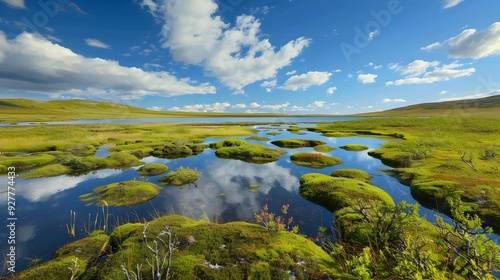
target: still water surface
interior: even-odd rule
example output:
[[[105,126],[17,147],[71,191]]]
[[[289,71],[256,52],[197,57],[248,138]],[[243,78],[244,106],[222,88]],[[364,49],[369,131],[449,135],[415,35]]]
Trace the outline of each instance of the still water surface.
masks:
[[[367,151],[351,152],[340,149],[326,153],[342,159],[343,163],[336,166],[322,169],[315,169],[294,165],[289,158],[290,154],[297,152],[312,152],[312,147],[311,148],[285,149],[288,153],[280,158],[277,162],[266,164],[253,164],[235,160],[225,160],[217,158],[213,150],[207,149],[201,154],[187,158],[171,160],[149,157],[141,160],[146,163],[165,163],[172,171],[181,166],[195,168],[204,173],[194,185],[179,187],[165,186],[158,197],[148,202],[130,207],[109,207],[109,231],[118,224],[140,221],[144,218],[150,219],[155,212],[179,214],[199,219],[206,213],[211,221],[226,222],[241,220],[254,222],[253,213],[258,211],[267,203],[271,212],[279,213],[281,205],[290,204],[289,214],[299,226],[300,233],[316,238],[319,226],[331,227],[333,218],[331,212],[306,200],[299,196],[299,178],[304,174],[314,172],[329,174],[335,169],[344,168],[356,168],[367,171],[372,177],[371,182],[390,194],[396,203],[404,200],[411,203],[417,203],[412,197],[409,188],[401,184],[394,178],[386,175],[380,168],[390,169],[379,160],[368,156]],[[18,257],[16,272],[27,268],[30,259],[41,258],[45,261],[49,260],[53,252],[62,245],[85,236],[85,227],[93,224],[97,213],[102,221],[102,208],[87,205],[79,200],[80,195],[91,192],[95,187],[116,182],[141,178],[137,173],[138,166],[125,170],[101,170],[80,176],[64,176],[36,179],[24,179],[20,178],[16,181],[17,239],[16,253]],[[273,146],[270,141],[282,138],[303,138],[324,140],[331,146],[338,147],[347,144],[363,144],[374,150],[389,139],[362,137],[330,138],[311,132],[301,135],[292,134],[285,130],[289,126],[256,125],[257,135],[266,136],[273,139],[267,142],[255,141],[248,141]],[[70,211],[76,211],[76,238],[69,237],[66,227],[70,222]],[[0,239],[0,248],[3,254],[7,254],[6,233],[2,229]],[[437,212],[421,207],[420,214],[425,215],[431,221]],[[1,193],[0,198],[0,208],[6,209],[7,193]],[[146,178],[150,182],[157,183],[163,175]],[[106,156],[106,146],[97,151],[97,156]],[[280,131],[281,135],[273,136],[266,135],[270,131]],[[257,192],[251,192],[250,184],[258,184]],[[221,139],[206,139],[206,143],[215,142]],[[0,182],[7,182],[7,178],[1,175]]]

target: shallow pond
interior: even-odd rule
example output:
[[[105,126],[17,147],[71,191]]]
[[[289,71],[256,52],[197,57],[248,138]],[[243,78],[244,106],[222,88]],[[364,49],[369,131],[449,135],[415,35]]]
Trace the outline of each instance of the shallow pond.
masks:
[[[204,216],[214,222],[226,222],[240,220],[254,222],[253,213],[259,211],[263,205],[268,204],[270,212],[278,213],[283,204],[290,204],[289,214],[300,228],[300,233],[316,238],[319,226],[332,226],[332,213],[321,207],[307,201],[299,196],[299,178],[306,173],[317,172],[329,175],[333,170],[341,168],[357,168],[367,171],[372,177],[372,183],[388,192],[396,203],[405,200],[411,203],[417,203],[412,197],[409,188],[379,170],[388,167],[382,164],[380,160],[370,157],[366,151],[354,152],[339,149],[326,153],[342,159],[343,163],[333,167],[319,169],[297,166],[290,161],[289,155],[296,152],[312,152],[313,148],[301,148],[297,149],[284,149],[289,153],[282,156],[279,161],[267,164],[253,164],[235,160],[225,160],[217,158],[213,150],[207,149],[199,155],[181,159],[171,160],[149,157],[142,159],[146,163],[165,163],[172,171],[181,166],[195,168],[203,173],[195,185],[179,187],[166,186],[156,198],[148,202],[130,207],[109,207],[108,229],[126,222],[134,222],[152,218],[157,213],[175,213],[198,219]],[[17,220],[16,237],[17,273],[27,267],[31,259],[40,258],[44,261],[49,260],[53,252],[62,245],[85,236],[87,230],[93,227],[96,217],[102,228],[104,224],[102,209],[79,200],[80,195],[91,192],[95,187],[116,182],[130,180],[134,178],[159,184],[158,180],[164,175],[143,178],[137,172],[138,166],[125,170],[102,170],[75,177],[69,176],[35,179],[16,179],[16,214]],[[297,138],[320,139],[337,148],[346,144],[363,144],[372,149],[378,148],[387,138],[352,137],[340,138],[328,138],[312,132],[307,132],[303,135],[292,134],[285,129],[289,126],[257,125],[258,134],[272,139],[268,141],[248,141],[272,146],[271,141],[283,138]],[[70,223],[70,211],[76,212],[76,237],[70,237],[66,228]],[[1,230],[0,243],[2,254],[7,255],[7,231]],[[436,212],[420,207],[420,213],[432,220]],[[0,193],[0,207],[6,209],[7,193]],[[99,150],[99,157],[106,153],[106,147]],[[282,134],[274,136],[266,134],[274,131]],[[220,139],[207,139],[206,143],[220,141]],[[7,182],[6,176],[0,176],[0,182]]]

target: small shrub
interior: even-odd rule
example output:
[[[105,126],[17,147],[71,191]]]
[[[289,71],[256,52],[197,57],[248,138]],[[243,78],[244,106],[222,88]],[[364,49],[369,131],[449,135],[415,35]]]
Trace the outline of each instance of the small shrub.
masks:
[[[282,216],[276,216],[276,214],[268,212],[268,204],[264,205],[259,213],[254,213],[254,216],[257,222],[261,224],[265,227],[272,232],[278,233],[283,230],[287,230],[297,234],[299,227],[297,226],[291,226],[293,222],[293,216],[286,219]],[[283,215],[288,215],[289,204],[285,204],[287,205],[282,205],[281,211]]]

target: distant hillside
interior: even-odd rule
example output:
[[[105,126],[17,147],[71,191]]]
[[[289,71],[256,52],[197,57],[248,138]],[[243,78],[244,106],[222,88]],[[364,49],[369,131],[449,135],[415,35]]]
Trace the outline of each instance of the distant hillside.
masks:
[[[41,101],[25,99],[0,99],[0,122],[38,122],[61,121],[87,119],[143,118],[206,117],[236,117],[241,116],[245,117],[252,116],[258,117],[273,116],[282,116],[282,114],[250,114],[241,113],[237,114],[231,113],[196,113],[153,111],[141,108],[115,103],[73,99],[74,100],[63,100]]]
[[[419,104],[398,108],[380,112],[358,114],[361,116],[466,116],[489,117],[500,117],[500,95],[499,95],[477,99],[472,99],[452,101]]]

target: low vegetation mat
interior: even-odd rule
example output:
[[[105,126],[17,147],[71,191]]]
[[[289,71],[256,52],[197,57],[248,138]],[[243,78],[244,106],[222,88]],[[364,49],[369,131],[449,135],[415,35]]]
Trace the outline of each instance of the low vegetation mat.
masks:
[[[160,182],[167,185],[180,186],[195,183],[202,174],[203,173],[199,172],[195,169],[181,167],[173,171],[169,172],[168,174],[160,179]]]
[[[305,166],[315,168],[322,168],[336,165],[342,163],[340,158],[333,157],[321,154],[315,153],[297,153],[290,156],[291,161],[296,164],[301,166]]]
[[[95,201],[98,206],[106,205],[111,206],[128,206],[140,204],[150,200],[157,196],[162,188],[152,183],[134,180],[130,181],[120,182],[94,188],[94,193],[86,194],[79,197],[83,201]]]

